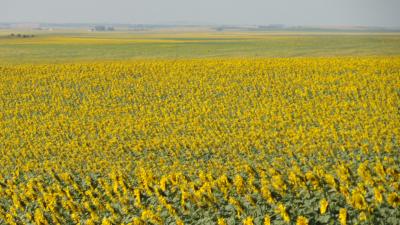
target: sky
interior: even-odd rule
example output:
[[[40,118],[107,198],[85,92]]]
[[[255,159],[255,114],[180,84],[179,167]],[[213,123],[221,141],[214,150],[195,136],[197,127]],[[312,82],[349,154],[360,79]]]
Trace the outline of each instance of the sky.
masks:
[[[36,22],[59,23],[118,23],[141,24],[172,24],[176,23],[214,25],[262,25],[275,24],[321,26],[389,26],[400,27],[400,0],[0,0],[0,22]]]

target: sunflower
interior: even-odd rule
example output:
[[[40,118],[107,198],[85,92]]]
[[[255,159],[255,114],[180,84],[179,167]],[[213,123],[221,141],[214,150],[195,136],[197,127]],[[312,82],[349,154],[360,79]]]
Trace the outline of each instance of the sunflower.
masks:
[[[321,214],[325,214],[329,203],[328,202],[325,198],[321,200],[320,203],[320,212]]]
[[[303,216],[299,216],[296,221],[296,225],[308,225],[309,222],[307,218]]]
[[[347,221],[347,210],[345,208],[341,208],[339,211],[339,221],[341,225],[346,225]]]
[[[394,193],[389,194],[387,198],[388,203],[394,208],[398,207],[400,204],[400,198],[397,193],[393,192]]]

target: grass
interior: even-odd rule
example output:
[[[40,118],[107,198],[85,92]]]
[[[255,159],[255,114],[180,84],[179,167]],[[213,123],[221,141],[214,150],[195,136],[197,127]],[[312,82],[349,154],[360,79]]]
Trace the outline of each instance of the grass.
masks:
[[[18,31],[2,30],[0,34],[0,63],[46,63],[69,62],[100,60],[121,60],[143,58],[193,58],[216,57],[309,57],[332,56],[400,56],[400,33],[344,33],[288,32],[284,33],[272,32],[186,32],[180,32],[174,33],[166,31],[149,33],[131,32],[115,32],[95,33],[75,30],[54,32],[36,31],[34,38],[13,38],[8,35],[13,32],[18,34]]]

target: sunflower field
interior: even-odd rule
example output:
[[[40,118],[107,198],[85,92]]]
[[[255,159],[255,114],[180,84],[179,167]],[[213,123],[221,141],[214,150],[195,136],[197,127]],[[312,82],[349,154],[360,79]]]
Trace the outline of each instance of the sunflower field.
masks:
[[[188,224],[246,225],[293,224],[400,224],[400,57],[332,57],[328,58],[224,59],[154,59],[117,62],[106,62],[0,65],[0,224],[85,224],[89,225]]]

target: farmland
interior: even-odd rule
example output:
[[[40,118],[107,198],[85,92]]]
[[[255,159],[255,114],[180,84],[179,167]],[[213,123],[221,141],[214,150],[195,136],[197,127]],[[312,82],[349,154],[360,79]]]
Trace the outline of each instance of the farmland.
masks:
[[[165,59],[247,57],[255,58],[270,57],[278,58],[287,57],[321,57],[344,56],[398,56],[400,52],[400,35],[396,33],[340,33],[330,32],[324,33],[310,32],[306,33],[290,32],[187,32],[180,31],[170,32],[134,33],[130,32],[112,33],[96,33],[77,31],[66,33],[59,32],[49,33],[45,31],[33,33],[28,31],[6,30],[0,32],[0,63],[56,63],[98,61],[114,61],[132,59]],[[10,33],[19,33],[35,34],[35,38],[21,39],[9,37]]]
[[[100,34],[82,33],[47,35],[39,33],[32,39],[14,39],[4,35],[0,41],[0,224],[216,224],[220,225],[247,224],[397,224],[400,217],[400,36],[393,34],[242,34],[238,33],[160,34]]]

